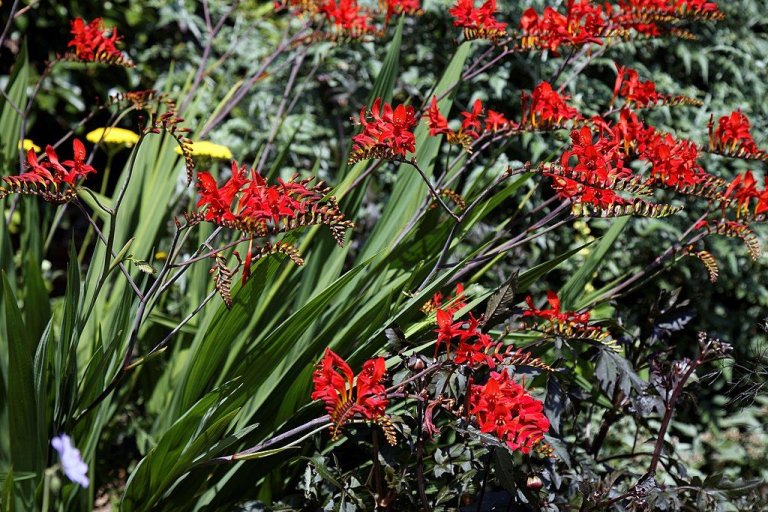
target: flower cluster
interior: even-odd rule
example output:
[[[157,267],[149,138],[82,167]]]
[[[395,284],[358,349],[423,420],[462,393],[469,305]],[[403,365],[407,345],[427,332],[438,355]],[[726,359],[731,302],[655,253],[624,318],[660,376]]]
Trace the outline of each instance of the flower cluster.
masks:
[[[454,296],[447,301],[445,305],[443,305],[443,301],[444,297],[443,293],[439,291],[435,293],[431,299],[422,306],[421,311],[426,314],[434,312],[441,308],[453,313],[465,307],[466,305],[464,291],[464,287],[462,283],[457,283]]]
[[[751,134],[751,124],[748,117],[740,111],[734,111],[728,115],[720,117],[715,128],[713,118],[709,124],[709,151],[724,155],[750,159],[768,160],[768,153],[758,148]]]
[[[354,226],[353,222],[345,219],[334,197],[329,195],[331,189],[323,182],[315,182],[315,177],[299,180],[297,174],[287,181],[279,179],[277,185],[268,185],[265,179],[255,170],[244,165],[240,167],[233,161],[231,168],[231,177],[220,187],[210,173],[199,172],[197,186],[200,198],[197,203],[198,212],[186,212],[185,217],[189,224],[205,221],[241,231],[249,236],[248,252],[243,262],[243,283],[250,277],[251,263],[257,259],[281,252],[298,265],[304,264],[299,251],[286,241],[264,242],[257,246],[253,244],[254,238],[264,238],[311,225],[327,225],[339,246],[343,245],[346,231]],[[226,258],[214,252],[215,266],[211,271],[216,287],[227,306],[231,306],[230,286],[234,271],[226,266]]]
[[[352,164],[361,160],[374,158],[389,159],[406,156],[406,154],[415,152],[415,136],[412,130],[417,122],[413,106],[399,105],[394,108],[388,102],[382,106],[381,98],[376,98],[368,114],[366,107],[362,109],[359,118],[364,131],[353,137],[354,144],[348,162]]]
[[[203,220],[235,228],[248,233],[264,236],[270,233],[284,230],[295,220],[307,215],[329,213],[328,206],[335,209],[336,203],[332,198],[326,199],[328,189],[322,181],[312,186],[313,178],[300,180],[295,176],[286,182],[278,177],[278,185],[268,185],[265,179],[256,171],[245,165],[239,166],[234,160],[231,167],[231,176],[221,188],[210,173],[204,172],[198,173],[198,192],[200,196],[196,206],[204,209],[202,214]]]
[[[651,81],[644,81],[639,78],[639,74],[636,70],[622,66],[617,65],[617,73],[611,105],[619,95],[625,100],[625,104],[638,108],[647,108],[652,106],[665,105],[690,105],[701,106],[702,102],[698,100],[682,95],[675,96],[662,94],[657,91],[655,83]]]
[[[525,11],[520,19],[520,28],[523,34],[523,46],[541,48],[556,52],[562,45],[573,46],[579,46],[590,43],[601,44],[602,38],[607,35],[609,27],[604,6],[585,0],[568,2],[567,12],[563,14],[551,7],[547,7],[540,16],[532,7]]]
[[[553,291],[549,290],[547,293],[547,302],[550,308],[542,309],[535,307],[531,296],[526,297],[525,301],[528,307],[523,313],[523,317],[534,317],[552,323],[568,323],[581,325],[585,325],[589,322],[590,316],[589,312],[580,313],[567,311],[562,311],[559,296]]]
[[[11,193],[37,195],[49,202],[62,203],[71,200],[75,195],[75,186],[79,179],[97,171],[88,163],[85,147],[79,139],[73,139],[73,159],[61,161],[53,147],[49,145],[45,148],[45,160],[39,158],[32,147],[27,153],[26,172],[19,175],[8,176],[1,178],[9,188],[0,187],[0,199]]]
[[[617,65],[617,76],[614,88],[614,97],[619,96],[623,97],[627,103],[633,103],[637,108],[642,108],[657,102],[663,97],[656,89],[655,83],[651,81],[641,81],[636,70]]]
[[[718,189],[724,182],[705,171],[698,162],[700,151],[697,145],[691,141],[678,139],[669,134],[646,125],[630,110],[624,108],[620,111],[618,123],[611,124],[598,116],[590,120],[589,125],[598,130],[597,140],[588,126],[574,130],[571,135],[571,145],[562,155],[559,169],[546,168],[544,172],[554,177],[554,186],[561,196],[573,199],[577,203],[597,207],[604,214],[608,214],[607,209],[626,204],[628,209],[615,210],[616,215],[639,213],[639,209],[647,209],[652,216],[661,216],[673,213],[674,207],[663,208],[638,198],[629,201],[615,192],[620,191],[643,195],[649,194],[654,186],[669,188],[684,193],[706,197],[719,197]],[[631,158],[649,165],[649,175],[645,177],[632,171],[626,162]]]
[[[462,119],[459,131],[454,131],[449,127],[447,119],[441,113],[434,96],[427,111],[427,120],[429,128],[429,134],[433,136],[445,134],[448,143],[462,146],[466,150],[471,152],[472,142],[480,137],[483,132],[493,133],[505,130],[514,130],[518,128],[517,124],[507,119],[505,115],[490,109],[484,112],[482,102],[479,98],[474,102],[471,110],[461,112]]]
[[[74,47],[73,54],[75,59],[87,62],[101,62],[122,65],[128,67],[134,66],[131,62],[125,58],[115,45],[121,38],[117,35],[117,30],[113,28],[109,36],[101,18],[97,18],[86,24],[82,18],[78,17],[71,22],[71,33],[73,37],[67,47]]]
[[[490,379],[483,385],[472,385],[470,392],[470,414],[474,416],[481,432],[495,434],[512,450],[518,450],[525,454],[529,453],[541,443],[550,426],[548,419],[544,414],[542,402],[534,398],[520,385],[514,382],[507,371],[491,372]]]
[[[675,27],[684,19],[721,19],[723,16],[714,3],[701,0],[623,0],[615,4],[594,2],[589,0],[572,0],[566,3],[565,13],[548,6],[540,15],[533,7],[526,10],[521,17],[519,27],[522,35],[520,44],[524,48],[536,48],[545,49],[557,53],[563,46],[576,47],[588,44],[602,44],[610,38],[619,36],[626,37],[633,31],[642,36],[658,37],[663,33],[681,36],[686,35]]]
[[[462,321],[454,322],[453,312],[439,308],[436,313],[437,329],[436,328],[437,338],[435,351],[437,355],[440,346],[444,344],[449,356],[451,352],[450,348],[453,341],[458,341],[458,346],[452,360],[457,364],[464,364],[471,368],[483,365],[495,368],[496,360],[494,349],[498,347],[491,337],[479,330],[479,320],[470,314],[468,321]]]
[[[568,176],[553,175],[554,183],[553,187],[564,197],[571,198],[579,202],[592,204],[604,209],[614,204],[622,204],[626,201],[608,186],[618,179],[631,176],[631,171],[624,166],[624,156],[612,134],[595,136],[590,127],[585,126],[571,132],[572,146],[561,155],[561,166],[568,171]]]
[[[566,121],[580,120],[581,116],[577,109],[568,105],[566,101],[568,97],[562,96],[556,91],[552,87],[547,81],[538,84],[530,94],[522,93],[522,105],[523,115],[521,126],[539,130],[562,128]]]
[[[506,30],[507,24],[499,21],[495,18],[496,10],[496,0],[485,0],[480,7],[475,7],[474,0],[457,0],[455,5],[448,11],[454,18],[453,25],[462,28],[467,39],[488,39],[494,41],[503,38],[506,34]]]
[[[534,330],[542,332],[547,335],[565,337],[573,339],[598,343],[611,350],[618,351],[617,341],[610,337],[610,333],[605,329],[599,326],[590,324],[591,313],[587,311],[582,312],[570,311],[563,311],[559,298],[555,292],[547,291],[547,298],[548,308],[536,308],[530,295],[525,299],[527,309],[523,311],[522,318],[528,322],[528,327]]]
[[[379,2],[380,12],[362,7],[357,0],[283,0],[275,4],[278,8],[282,7],[289,8],[295,15],[312,17],[321,29],[306,41],[350,39],[356,40],[368,36],[379,36],[384,31],[376,26],[376,17],[383,16],[385,26],[392,17],[400,14],[413,15],[418,15],[422,13],[420,0],[383,0]]]
[[[313,375],[314,390],[310,398],[322,400],[333,423],[332,430],[334,439],[338,436],[340,429],[344,423],[357,415],[368,420],[375,420],[384,416],[388,401],[383,383],[386,373],[385,362],[383,358],[370,359],[365,362],[361,371],[357,376],[355,384],[355,376],[347,362],[331,350],[327,348]]]

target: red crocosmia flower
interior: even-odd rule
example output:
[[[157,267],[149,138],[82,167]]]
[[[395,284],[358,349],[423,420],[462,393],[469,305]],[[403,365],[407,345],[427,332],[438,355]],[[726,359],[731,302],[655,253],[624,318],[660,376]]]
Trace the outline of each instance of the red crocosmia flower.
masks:
[[[739,149],[749,153],[754,153],[758,151],[753,138],[750,132],[751,126],[750,122],[747,116],[740,111],[734,111],[730,115],[721,117],[718,122],[715,134],[716,140],[716,148],[726,152],[734,152]]]
[[[738,175],[730,184],[724,194],[724,198],[735,200],[738,206],[737,212],[748,211],[750,199],[762,197],[760,193],[757,189],[757,183],[751,171],[746,171],[745,173]],[[761,206],[761,212],[755,212],[760,213],[766,209],[764,206]],[[762,195],[766,195],[764,191]]]
[[[653,104],[663,99],[663,95],[657,92],[655,83],[651,81],[641,81],[636,70],[617,65],[617,76],[614,88],[614,98],[618,95],[624,98],[627,103],[632,103],[638,107],[643,108]]]
[[[441,113],[438,106],[436,97],[433,96],[427,112],[428,116],[429,136],[436,136],[440,134],[449,134],[453,132],[448,126],[448,121]]]
[[[372,20],[370,16],[361,10],[356,0],[327,0],[320,8],[320,12],[325,15],[331,24],[338,30],[354,36],[373,31],[373,27],[370,24]]]
[[[567,105],[566,101],[567,97],[560,96],[552,87],[548,82],[540,82],[530,95],[523,93],[523,121],[521,124],[529,126],[535,129],[549,129],[559,127],[566,121],[581,119],[581,116],[576,109]],[[526,104],[528,107],[526,111]]]
[[[640,158],[652,163],[651,175],[660,184],[672,187],[683,187],[695,185],[709,176],[697,162],[699,151],[698,147],[690,141],[676,139],[670,134],[656,132],[648,141],[645,148],[640,154]]]
[[[363,131],[352,138],[355,143],[350,156],[349,162],[354,163],[360,160],[371,158],[380,158],[389,159],[397,157],[403,157],[410,152],[415,152],[415,137],[412,131],[417,122],[413,106],[398,105],[395,109],[387,103],[382,106],[382,98],[377,98],[372,106],[369,117],[364,107],[360,113],[360,122],[363,127]]]
[[[757,203],[755,207],[755,215],[759,215],[768,211],[768,176],[764,176],[763,189],[758,196]]]
[[[49,145],[45,148],[45,160],[41,159],[33,149],[29,149],[26,156],[25,170],[22,174],[2,177],[0,181],[6,184],[9,188],[0,187],[0,198],[12,193],[36,195],[48,202],[63,204],[76,197],[76,185],[79,180],[96,171],[93,167],[86,162],[86,155],[85,148],[80,140],[73,139],[73,159],[61,162],[55,149]]]
[[[413,15],[417,15],[421,13],[421,9],[420,0],[382,0],[386,7],[386,22],[388,22],[393,16],[401,14]]]
[[[480,321],[470,314],[468,324],[459,338],[459,343],[454,356],[454,362],[461,365],[466,365],[471,368],[475,368],[484,365],[494,369],[496,362],[494,349],[498,347],[498,344],[493,342],[492,338],[478,329]]]
[[[505,129],[509,127],[514,127],[507,118],[503,114],[490,109],[488,109],[486,116],[485,130],[488,131],[494,132]]]
[[[106,36],[106,30],[104,26],[102,18],[97,18],[86,24],[82,18],[79,17],[71,22],[71,32],[73,39],[68,43],[68,47],[74,47],[74,54],[77,59],[87,61],[91,61],[115,59],[123,59],[122,53],[115,47],[115,43],[122,38],[117,35],[117,30],[113,28],[110,36]]]
[[[437,310],[439,308],[453,314],[466,306],[464,292],[464,287],[462,283],[457,283],[454,296],[447,301],[447,304],[443,305],[443,292],[436,292],[430,300],[422,306],[421,311],[427,314]]]
[[[385,362],[383,358],[377,358],[366,361],[361,372],[357,377],[357,386],[355,386],[355,375],[345,360],[327,348],[313,375],[314,390],[311,396],[313,400],[318,399],[322,400],[333,423],[332,434],[335,439],[338,435],[340,429],[345,422],[357,415],[369,420],[374,420],[383,416],[388,402],[385,388],[382,382],[386,373]]]
[[[435,357],[437,357],[440,345],[445,344],[447,354],[451,357],[451,342],[458,341],[458,346],[453,357],[454,363],[475,367],[485,365],[494,368],[496,361],[493,350],[499,345],[493,342],[492,338],[479,330],[479,320],[470,314],[467,321],[453,322],[453,311],[438,308],[436,315],[438,327],[435,331],[437,335]]]
[[[477,99],[474,103],[470,112],[461,112],[462,118],[463,116],[461,131],[465,134],[474,139],[479,138],[479,131],[481,131],[482,127],[480,120],[481,114],[482,116],[483,106],[481,100]]]
[[[523,312],[523,317],[536,317],[554,323],[568,323],[585,325],[589,322],[590,316],[589,312],[578,313],[561,310],[561,304],[558,296],[555,292],[551,290],[547,292],[547,301],[549,305],[549,309],[540,309],[535,307],[531,295],[524,299],[529,309]]]
[[[486,0],[481,6],[476,8],[474,4],[474,0],[457,0],[455,5],[448,12],[454,17],[454,26],[463,28],[465,35],[468,39],[480,39],[482,38],[494,40],[506,36],[506,24],[495,19],[496,9],[496,0]]]
[[[463,322],[453,322],[453,313],[439,308],[436,312],[436,319],[438,328],[435,331],[437,335],[435,354],[437,354],[441,344],[446,344],[446,351],[450,353],[450,342],[455,338],[461,336],[464,331],[463,327]]]
[[[470,413],[474,418],[482,432],[494,434],[512,450],[519,450],[526,455],[543,440],[545,433],[549,431],[550,424],[543,411],[543,404],[528,394],[522,386],[514,382],[506,371],[493,372],[485,385],[472,385],[470,393]]]
[[[72,184],[78,179],[86,176],[87,174],[97,172],[94,168],[86,162],[86,151],[84,146],[80,140],[74,138],[73,143],[73,160],[67,160],[62,163],[62,166],[69,167],[69,171],[63,172],[62,180],[67,183]],[[48,151],[49,145],[45,152],[49,153],[49,159],[53,165],[54,160]]]
[[[23,181],[32,181],[42,184],[57,186],[63,183],[74,185],[76,181],[96,171],[92,166],[86,163],[86,154],[84,146],[80,140],[73,139],[73,160],[60,162],[57,154],[53,147],[48,145],[45,150],[47,161],[39,161],[34,151],[30,150],[27,155],[27,166],[29,170],[18,177]]]

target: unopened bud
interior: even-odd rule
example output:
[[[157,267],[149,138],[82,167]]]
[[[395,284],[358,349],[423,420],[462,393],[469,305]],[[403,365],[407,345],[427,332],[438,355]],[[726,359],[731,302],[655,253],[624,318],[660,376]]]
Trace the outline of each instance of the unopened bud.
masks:
[[[526,484],[528,488],[532,490],[537,491],[543,487],[543,483],[540,477],[534,474],[533,474],[528,477]]]
[[[419,372],[423,370],[427,366],[423,359],[419,356],[411,356],[408,360],[407,365],[410,370],[414,372]]]

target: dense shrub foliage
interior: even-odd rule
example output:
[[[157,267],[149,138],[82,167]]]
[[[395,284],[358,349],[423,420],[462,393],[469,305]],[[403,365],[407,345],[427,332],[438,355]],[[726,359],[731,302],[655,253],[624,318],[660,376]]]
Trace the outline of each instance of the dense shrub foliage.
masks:
[[[652,0],[529,2],[311,0],[174,2],[117,0],[108,4],[13,2],[3,7],[0,171],[0,506],[8,510],[760,510],[768,504],[764,313],[768,303],[760,233],[768,217],[766,10],[760,1]]]

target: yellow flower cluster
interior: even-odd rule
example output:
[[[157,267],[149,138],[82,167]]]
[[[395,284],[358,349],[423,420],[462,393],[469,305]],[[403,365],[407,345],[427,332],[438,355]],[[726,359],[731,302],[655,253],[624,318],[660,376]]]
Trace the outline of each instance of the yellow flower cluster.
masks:
[[[86,136],[86,140],[95,144],[98,143],[103,143],[109,145],[118,146],[131,147],[137,143],[139,139],[139,135],[130,130],[117,127],[102,127],[89,132]]]
[[[189,146],[193,156],[206,157],[214,159],[229,160],[233,159],[233,154],[229,148],[225,146],[213,143],[209,141],[194,141]],[[182,154],[182,149],[178,146],[176,146],[175,150],[178,154]]]

